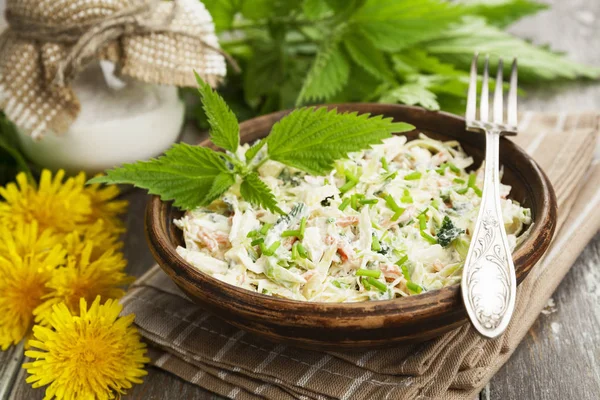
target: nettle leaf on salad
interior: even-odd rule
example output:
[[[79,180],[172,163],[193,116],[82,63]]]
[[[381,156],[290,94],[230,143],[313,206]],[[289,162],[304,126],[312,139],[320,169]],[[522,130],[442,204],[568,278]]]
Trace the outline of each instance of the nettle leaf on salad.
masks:
[[[274,193],[257,173],[258,168],[270,159],[314,175],[325,175],[333,169],[335,161],[346,158],[348,154],[369,148],[396,133],[405,132],[415,128],[411,124],[393,122],[391,118],[353,113],[341,113],[337,111],[311,107],[294,110],[275,124],[267,137],[257,142],[242,155],[238,150],[240,146],[239,125],[237,119],[223,99],[197,75],[201,100],[210,125],[210,137],[213,143],[226,152],[220,152],[205,147],[177,144],[166,151],[165,155],[148,161],[141,161],[106,171],[106,175],[93,178],[87,183],[129,184],[142,188],[166,201],[174,200],[174,205],[185,210],[209,205],[234,185],[239,184],[240,195],[250,203],[278,214],[286,213],[278,206]]]

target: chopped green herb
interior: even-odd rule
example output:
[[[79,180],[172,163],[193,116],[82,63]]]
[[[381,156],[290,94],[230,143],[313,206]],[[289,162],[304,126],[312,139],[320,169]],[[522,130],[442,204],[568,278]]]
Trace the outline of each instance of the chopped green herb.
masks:
[[[248,232],[247,237],[250,238],[256,237],[260,234],[258,230],[252,230]]]
[[[282,231],[281,237],[300,237],[301,233],[299,230],[287,230],[283,232]]]
[[[332,284],[338,288],[342,289],[341,288],[341,284],[338,282],[340,281],[334,280],[333,279]]]
[[[465,231],[461,229],[456,227],[455,227],[453,223],[449,217],[445,216],[442,223],[441,227],[436,234],[438,242],[442,247],[447,247],[457,238]]]
[[[453,181],[455,183],[461,184],[465,184],[465,180],[463,179],[458,178],[454,178]]]
[[[378,278],[381,276],[381,271],[379,270],[357,269],[355,276],[364,276]]]
[[[301,243],[297,241],[292,245],[292,259],[294,260],[298,259],[299,255],[298,249],[298,245]]]
[[[258,245],[262,243],[264,243],[264,238],[259,238],[257,239],[256,239],[251,242],[251,246],[254,246]]]
[[[385,198],[386,203],[391,210],[395,212],[391,219],[392,221],[396,221],[402,214],[405,210],[405,209],[399,206],[398,205],[394,200],[392,196],[388,194]]]

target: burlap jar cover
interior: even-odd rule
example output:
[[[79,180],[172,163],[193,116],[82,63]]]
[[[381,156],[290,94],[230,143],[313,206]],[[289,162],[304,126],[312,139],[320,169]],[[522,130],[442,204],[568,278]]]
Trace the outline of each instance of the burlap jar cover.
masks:
[[[217,41],[211,16],[199,0],[175,0],[171,2],[151,0],[7,0],[5,15],[10,27],[0,35],[0,107],[10,120],[34,138],[38,138],[48,131],[60,134],[66,131],[80,111],[80,104],[69,84],[90,61],[105,59],[115,63],[117,73],[149,83],[182,86],[195,86],[194,69],[213,87],[226,73],[225,60]]]

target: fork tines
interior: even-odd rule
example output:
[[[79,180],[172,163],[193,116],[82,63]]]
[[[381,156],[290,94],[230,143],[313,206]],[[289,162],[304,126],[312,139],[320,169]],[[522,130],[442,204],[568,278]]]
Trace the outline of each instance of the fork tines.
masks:
[[[484,129],[498,131],[502,134],[507,135],[516,135],[517,131],[517,58],[513,59],[510,78],[510,85],[508,93],[506,120],[504,115],[503,94],[503,60],[499,58],[493,102],[493,120],[490,122],[489,113],[489,56],[485,57],[479,108],[479,118],[477,118],[477,68],[478,54],[475,54],[471,65],[470,78],[467,101],[466,118],[467,129],[472,130],[480,131]]]

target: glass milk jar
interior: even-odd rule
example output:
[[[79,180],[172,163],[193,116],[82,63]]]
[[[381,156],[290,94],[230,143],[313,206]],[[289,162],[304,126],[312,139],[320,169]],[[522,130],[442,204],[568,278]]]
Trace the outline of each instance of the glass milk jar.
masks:
[[[35,163],[42,167],[53,169],[64,169],[70,173],[82,171],[92,174],[126,163],[155,157],[164,151],[178,138],[184,119],[184,102],[180,99],[177,87],[150,84],[130,79],[122,81],[114,76],[114,64],[102,61],[91,65],[74,80],[72,87],[81,105],[80,113],[67,132],[58,135],[53,132],[46,132],[41,139],[35,140],[25,133],[19,133],[23,152]]]

